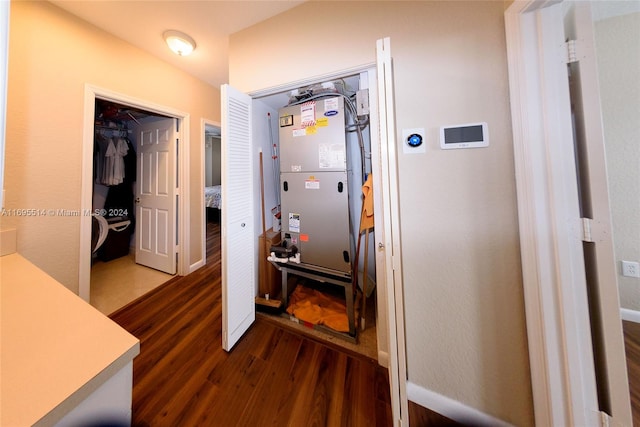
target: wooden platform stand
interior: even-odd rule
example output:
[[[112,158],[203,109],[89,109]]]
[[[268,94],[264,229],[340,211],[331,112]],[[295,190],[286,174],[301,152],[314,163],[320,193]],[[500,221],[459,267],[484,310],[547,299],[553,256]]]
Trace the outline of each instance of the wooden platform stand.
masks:
[[[282,298],[285,308],[287,307],[289,290],[288,289],[289,282],[288,278],[290,274],[315,281],[321,283],[329,283],[344,288],[345,294],[346,311],[349,327],[349,333],[336,331],[322,325],[313,325],[313,329],[319,330],[328,334],[344,339],[353,343],[357,343],[357,333],[355,325],[354,290],[351,274],[304,264],[291,263],[282,263],[271,261],[272,265],[279,270],[282,275],[281,285],[282,287]],[[286,312],[283,316],[291,318]]]

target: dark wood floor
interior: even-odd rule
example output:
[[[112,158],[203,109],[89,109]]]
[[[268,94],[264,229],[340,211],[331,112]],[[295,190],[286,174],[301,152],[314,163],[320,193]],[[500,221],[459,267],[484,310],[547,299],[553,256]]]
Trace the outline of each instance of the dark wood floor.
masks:
[[[236,347],[228,354],[221,349],[220,237],[218,224],[209,222],[207,237],[207,265],[186,277],[177,277],[109,316],[141,340],[141,353],[134,361],[133,426],[286,426],[391,426],[391,414],[387,370],[369,360],[307,338],[260,318]],[[623,321],[634,425],[640,426],[640,324]],[[415,427],[459,425],[411,402],[409,416],[411,425]]]
[[[366,358],[360,358],[300,335],[259,318],[243,338],[230,353],[223,351],[221,345],[220,237],[218,224],[208,223],[207,265],[186,277],[177,277],[109,316],[141,341],[141,353],[134,361],[133,412],[132,425],[137,426],[333,426],[392,426],[387,370]],[[411,416],[415,426],[445,425],[447,420],[412,403]]]
[[[631,400],[633,423],[636,426],[640,426],[640,324],[632,322],[623,321],[623,325],[625,345]]]

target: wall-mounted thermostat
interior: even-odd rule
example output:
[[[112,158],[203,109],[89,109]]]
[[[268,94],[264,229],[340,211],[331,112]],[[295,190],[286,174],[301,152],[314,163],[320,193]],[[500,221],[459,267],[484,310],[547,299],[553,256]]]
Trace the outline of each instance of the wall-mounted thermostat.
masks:
[[[489,144],[489,136],[487,123],[475,123],[452,126],[444,126],[440,128],[440,147],[443,149],[453,149],[470,148],[487,147]]]
[[[426,144],[424,138],[425,132],[425,128],[415,128],[411,129],[403,129],[402,133],[403,153],[426,153]]]

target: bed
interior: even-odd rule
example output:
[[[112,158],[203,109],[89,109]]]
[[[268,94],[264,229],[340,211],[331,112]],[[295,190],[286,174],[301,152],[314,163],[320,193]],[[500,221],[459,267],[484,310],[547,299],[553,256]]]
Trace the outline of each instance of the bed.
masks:
[[[221,186],[219,185],[213,186],[205,187],[205,206],[208,208],[214,208],[221,209]]]

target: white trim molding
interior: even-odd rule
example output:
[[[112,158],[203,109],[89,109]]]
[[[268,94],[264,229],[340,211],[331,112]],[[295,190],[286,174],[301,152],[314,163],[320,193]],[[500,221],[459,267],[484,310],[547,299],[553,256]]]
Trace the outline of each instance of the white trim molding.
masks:
[[[382,212],[376,212],[376,229],[383,228],[383,239],[378,249],[384,251],[383,271],[385,275],[383,280],[378,279],[378,283],[384,283],[386,287],[389,335],[389,362],[388,367],[391,392],[391,405],[394,426],[408,423],[407,375],[404,312],[399,215],[399,206],[397,174],[396,125],[395,120],[393,74],[390,37],[376,41],[377,68],[378,84],[377,91],[378,97],[380,172],[381,192],[382,200]],[[378,227],[378,220],[382,215],[382,227]]]
[[[512,427],[513,425],[445,396],[424,388],[409,381],[407,384],[407,395],[409,400],[464,425],[480,427]]]
[[[577,196],[569,95],[565,64],[558,60],[563,42],[561,6],[549,1],[515,1],[505,13],[517,193],[525,306],[535,420],[537,425],[597,425],[599,416],[596,392],[586,290],[584,267],[579,228],[579,208]]]
[[[628,321],[636,323],[640,323],[640,311],[623,308],[621,308],[620,311],[622,320]]]
[[[601,118],[596,67],[593,54],[593,22],[588,1],[519,1],[514,2],[505,13],[512,122],[525,308],[536,425],[631,425],[631,412],[618,298],[611,240],[608,198],[606,194]],[[586,203],[598,236],[584,245],[578,185],[576,151],[586,156],[581,169],[581,179],[588,180],[591,198]],[[567,39],[578,40],[582,49],[575,64],[579,71],[573,74],[580,96],[572,99],[567,68]],[[572,104],[581,107],[582,113],[573,114]],[[574,131],[586,137],[574,141]],[[588,287],[595,290],[591,299],[587,293]],[[589,307],[594,307],[598,314],[592,316]],[[591,252],[585,257],[585,248]]]
[[[204,193],[205,185],[205,154],[206,132],[206,126],[213,126],[221,129],[220,122],[202,118],[200,121],[200,134],[201,138],[200,143],[200,158],[202,160],[198,166],[200,179],[200,197],[198,205],[200,210],[203,214],[202,223],[202,229],[205,236],[206,236],[206,225],[207,220],[206,216],[205,199]],[[190,266],[187,274],[192,273],[206,264],[206,237],[202,239],[201,249],[202,257]]]

